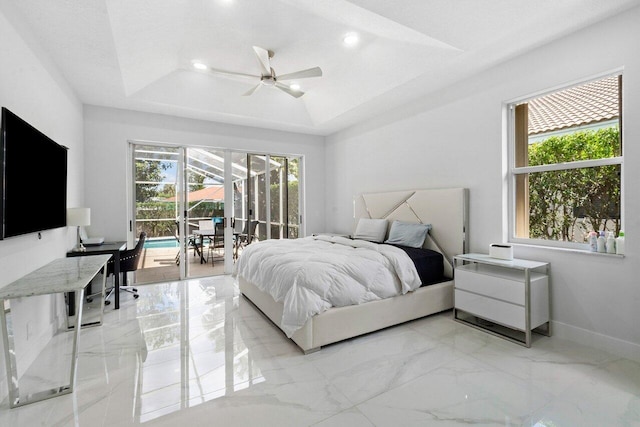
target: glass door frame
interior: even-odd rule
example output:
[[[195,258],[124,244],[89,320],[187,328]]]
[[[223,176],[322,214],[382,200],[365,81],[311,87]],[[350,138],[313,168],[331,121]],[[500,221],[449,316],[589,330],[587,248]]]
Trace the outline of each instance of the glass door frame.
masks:
[[[298,168],[298,209],[299,213],[298,224],[299,229],[298,236],[302,238],[305,234],[304,229],[304,156],[293,154],[262,153],[228,148],[189,145],[138,140],[129,140],[127,161],[129,173],[127,189],[128,231],[128,247],[135,242],[136,236],[136,173],[135,146],[143,146],[173,148],[177,150],[178,154],[175,189],[177,206],[176,211],[177,227],[179,246],[179,281],[190,278],[187,265],[188,245],[189,237],[187,223],[189,216],[187,210],[188,206],[187,169],[187,153],[189,149],[199,149],[224,153],[224,274],[229,274],[233,271],[235,246],[234,239],[235,205],[234,207],[233,154],[245,155],[247,162],[247,179],[248,197],[253,197],[253,205],[257,204],[255,184],[256,180],[252,179],[251,161],[253,157],[261,158],[264,163],[264,192],[265,218],[260,218],[266,225],[265,235],[266,239],[271,239],[271,208],[270,173],[271,157],[281,157],[287,159],[297,158],[299,163]],[[253,210],[250,216],[249,209],[252,203],[247,203],[242,217],[249,221],[254,220],[257,214],[257,205]],[[285,223],[285,229],[288,229],[289,218],[281,218]],[[288,168],[285,173],[289,173]]]
[[[185,211],[184,172],[185,146],[177,144],[159,142],[155,141],[132,140],[128,140],[127,161],[128,167],[127,188],[126,192],[127,196],[128,226],[127,246],[130,247],[135,243],[137,237],[137,202],[136,147],[149,147],[161,149],[168,149],[175,150],[175,155],[177,153],[175,179],[175,190],[176,194],[175,199],[177,203],[174,212],[174,220],[177,221],[176,228],[178,243],[178,273],[176,278],[171,277],[166,280],[182,280],[186,278],[186,247],[187,239],[185,233],[185,224],[183,220]]]
[[[193,276],[189,271],[189,264],[186,259],[189,247],[188,242],[191,237],[188,225],[191,218],[189,211],[189,205],[188,201],[190,192],[189,187],[191,183],[188,181],[189,177],[189,167],[191,159],[189,155],[189,150],[201,150],[209,153],[217,157],[222,157],[223,167],[222,173],[223,177],[224,206],[223,217],[224,231],[223,274],[230,274],[233,269],[233,232],[230,226],[230,222],[228,214],[230,203],[232,207],[233,200],[229,193],[229,182],[232,166],[228,158],[229,149],[205,146],[186,146],[180,146],[181,152],[181,159],[179,191],[176,191],[180,206],[180,213],[179,218],[180,228],[179,232],[181,245],[180,252],[181,261],[180,265],[184,265],[184,268],[180,268],[180,278],[185,279],[201,277],[208,277],[206,276]],[[201,258],[205,256],[204,251],[209,250],[203,244],[199,250],[202,251]],[[199,242],[195,237],[195,245]],[[207,262],[214,262],[211,260]]]

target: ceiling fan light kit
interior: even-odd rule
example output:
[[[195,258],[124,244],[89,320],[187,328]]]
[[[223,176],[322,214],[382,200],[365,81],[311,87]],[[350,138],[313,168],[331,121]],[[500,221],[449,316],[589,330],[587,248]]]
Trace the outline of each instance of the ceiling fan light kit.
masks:
[[[275,70],[271,67],[270,60],[274,57],[274,52],[257,46],[253,46],[261,71],[261,75],[254,75],[223,70],[210,67],[195,61],[191,64],[197,69],[206,69],[212,73],[244,77],[256,80],[259,82],[252,88],[243,94],[243,96],[249,96],[256,92],[262,86],[266,86],[275,87],[296,98],[301,97],[304,93],[297,84],[289,85],[282,83],[282,81],[307,78],[318,77],[322,77],[322,71],[320,67],[315,67],[286,74],[279,76],[276,75]],[[197,64],[201,64],[205,68],[200,68]]]
[[[208,66],[205,64],[199,61],[193,61],[192,64],[193,67],[198,70],[203,70],[203,71],[208,69]]]
[[[347,46],[351,47],[356,45],[358,43],[359,39],[357,33],[355,33],[351,32],[346,34],[343,39],[343,43]]]

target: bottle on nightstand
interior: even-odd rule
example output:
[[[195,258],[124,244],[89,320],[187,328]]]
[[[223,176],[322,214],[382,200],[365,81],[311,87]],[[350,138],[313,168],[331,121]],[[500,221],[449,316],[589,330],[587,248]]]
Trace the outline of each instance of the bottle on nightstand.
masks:
[[[591,231],[589,234],[589,243],[590,251],[593,252],[597,252],[597,242],[598,236],[596,232],[595,231]]]
[[[600,231],[597,240],[597,252],[601,253],[605,253],[606,251],[606,240],[604,236],[604,231]]]
[[[606,249],[607,253],[611,254],[615,254],[616,252],[616,243],[613,231],[609,231],[606,243]]]
[[[620,230],[619,233],[618,237],[616,239],[616,254],[624,254],[624,246],[625,242],[624,231]]]

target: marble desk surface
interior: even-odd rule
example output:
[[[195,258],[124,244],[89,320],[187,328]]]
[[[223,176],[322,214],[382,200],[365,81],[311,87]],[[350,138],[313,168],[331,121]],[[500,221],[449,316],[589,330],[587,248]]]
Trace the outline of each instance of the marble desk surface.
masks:
[[[111,257],[111,255],[106,254],[64,258],[57,259],[11,283],[0,288],[0,299],[7,299],[64,292],[70,292],[79,290],[85,287],[94,276],[98,273]]]

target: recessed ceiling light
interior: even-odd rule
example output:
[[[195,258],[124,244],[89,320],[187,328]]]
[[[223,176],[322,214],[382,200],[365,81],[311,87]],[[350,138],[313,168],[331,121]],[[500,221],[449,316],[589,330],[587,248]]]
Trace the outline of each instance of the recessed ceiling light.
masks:
[[[193,61],[192,64],[193,67],[198,70],[205,70],[208,68],[207,65],[201,62],[197,61]]]
[[[290,85],[290,89],[294,90],[295,91],[299,91],[301,87],[300,86],[299,84],[295,83],[294,83]]]
[[[343,39],[344,44],[348,46],[354,46],[358,43],[359,39],[358,34],[353,32],[346,34]]]

